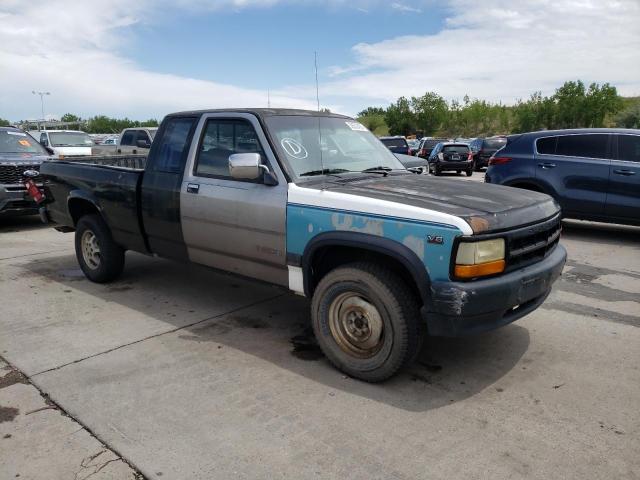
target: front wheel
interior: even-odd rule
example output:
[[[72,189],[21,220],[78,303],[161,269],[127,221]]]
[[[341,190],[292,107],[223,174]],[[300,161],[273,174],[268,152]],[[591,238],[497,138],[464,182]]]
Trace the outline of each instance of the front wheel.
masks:
[[[422,328],[417,299],[402,279],[392,272],[373,263],[363,262],[350,264],[331,271],[321,280],[312,298],[312,320],[315,336],[324,354],[338,369],[355,378],[370,382],[378,382],[388,379],[416,356],[422,343]]]
[[[466,175],[469,177],[471,177],[473,174],[473,167],[470,168],[466,170]]]
[[[115,280],[121,273],[124,267],[125,254],[124,249],[115,243],[108,227],[100,215],[93,214],[84,216],[77,223],[75,235],[75,247],[77,260],[83,272],[88,279],[97,283],[105,283]]]

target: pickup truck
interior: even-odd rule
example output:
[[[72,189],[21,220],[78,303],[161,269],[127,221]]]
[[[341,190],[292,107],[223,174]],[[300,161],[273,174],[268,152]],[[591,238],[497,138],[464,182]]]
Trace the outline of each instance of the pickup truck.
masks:
[[[363,125],[348,117],[330,113],[277,109],[242,109],[182,112],[166,116],[151,147],[144,169],[61,161],[45,162],[41,168],[47,204],[47,217],[59,231],[75,231],[76,257],[85,275],[94,282],[110,282],[122,274],[126,250],[197,263],[274,284],[311,299],[310,318],[318,343],[329,360],[341,371],[372,383],[388,379],[417,355],[425,334],[436,336],[457,336],[476,333],[503,326],[537,309],[547,297],[565,262],[566,252],[560,243],[560,208],[547,194],[410,173]]]

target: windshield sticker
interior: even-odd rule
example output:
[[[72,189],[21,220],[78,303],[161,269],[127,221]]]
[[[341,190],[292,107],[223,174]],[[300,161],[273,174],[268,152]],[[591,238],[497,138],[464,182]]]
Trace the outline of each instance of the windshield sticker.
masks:
[[[23,132],[7,131],[5,132],[10,135],[21,136],[26,137],[27,135],[27,134]]]
[[[291,138],[283,138],[280,143],[285,152],[290,156],[297,159],[304,159],[308,157],[308,153],[305,147],[297,141]]]
[[[21,139],[17,141],[19,144],[24,146],[26,147],[30,147],[31,145],[31,144],[28,140],[24,139]]]
[[[367,131],[366,127],[359,123],[360,122],[345,121],[346,125],[352,130],[357,131]]]

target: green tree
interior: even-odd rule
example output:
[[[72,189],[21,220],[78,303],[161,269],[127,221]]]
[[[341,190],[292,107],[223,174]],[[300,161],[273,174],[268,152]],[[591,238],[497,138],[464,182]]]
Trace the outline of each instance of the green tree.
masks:
[[[61,117],[61,121],[64,122],[77,122],[81,121],[81,118],[80,117],[70,113],[66,113]]]
[[[371,115],[385,115],[385,109],[381,107],[367,107],[367,108],[358,113],[357,117],[363,117]]]
[[[411,97],[411,106],[414,113],[415,123],[418,130],[422,131],[424,135],[431,135],[441,127],[447,116],[448,110],[448,104],[442,97],[434,92],[426,92],[422,97]]]
[[[383,110],[383,114],[377,113],[366,113],[357,117],[357,120],[362,124],[368,129],[376,135],[381,136],[388,135],[389,129],[385,121],[385,115]],[[360,112],[362,113],[366,111]]]
[[[617,93],[617,88],[606,83],[601,86],[593,82],[589,87],[585,97],[584,106],[585,109],[583,126],[588,127],[597,128],[604,127],[607,116],[618,113],[622,108],[623,104],[622,100]]]
[[[389,133],[392,135],[406,135],[415,131],[416,125],[415,115],[411,109],[410,101],[404,97],[400,97],[396,102],[388,107],[385,113],[385,121],[389,129]]]
[[[640,129],[640,100],[639,102],[630,104],[615,117],[615,122],[616,126],[623,128],[629,128]]]
[[[11,124],[8,120],[1,118],[0,119],[0,126],[5,127],[10,126]]]

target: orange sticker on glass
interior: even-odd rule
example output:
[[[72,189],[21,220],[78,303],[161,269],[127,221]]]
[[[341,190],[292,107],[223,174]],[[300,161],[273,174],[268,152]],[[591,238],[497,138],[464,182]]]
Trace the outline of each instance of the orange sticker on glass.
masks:
[[[17,142],[20,144],[26,147],[30,147],[31,145],[29,141],[24,139],[21,139]]]

